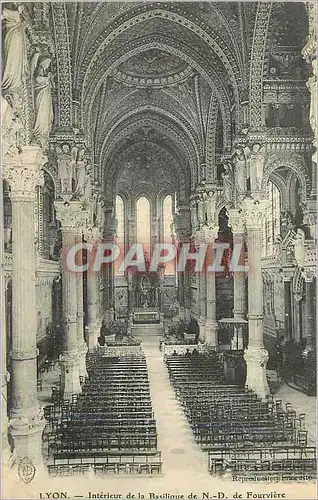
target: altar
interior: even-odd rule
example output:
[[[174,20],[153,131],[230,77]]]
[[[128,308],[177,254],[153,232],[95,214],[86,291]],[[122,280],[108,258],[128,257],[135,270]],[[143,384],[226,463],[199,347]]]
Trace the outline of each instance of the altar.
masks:
[[[160,322],[160,313],[158,310],[149,308],[138,308],[133,311],[132,316],[132,320],[133,324],[159,324]]]

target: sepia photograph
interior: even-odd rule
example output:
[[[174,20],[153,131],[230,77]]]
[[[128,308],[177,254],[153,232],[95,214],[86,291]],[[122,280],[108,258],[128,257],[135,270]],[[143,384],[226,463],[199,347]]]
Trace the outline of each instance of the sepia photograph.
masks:
[[[1,169],[0,214],[1,448],[1,499],[189,500],[317,499],[317,299],[317,192],[317,1],[246,0],[242,1],[27,1],[1,3]]]

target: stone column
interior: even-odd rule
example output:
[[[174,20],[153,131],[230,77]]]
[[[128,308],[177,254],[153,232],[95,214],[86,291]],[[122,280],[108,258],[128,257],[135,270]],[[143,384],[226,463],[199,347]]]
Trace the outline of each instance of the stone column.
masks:
[[[86,211],[82,209],[81,204],[76,201],[65,202],[59,201],[55,203],[57,219],[61,222],[62,240],[62,293],[63,315],[63,349],[61,362],[62,372],[62,380],[61,389],[64,399],[70,399],[73,394],[77,394],[81,392],[80,379],[80,367],[78,337],[78,322],[77,313],[78,309],[77,296],[77,290],[78,282],[77,273],[70,270],[66,264],[66,257],[68,252],[76,243],[76,236],[82,233],[83,229],[86,225],[87,215]]]
[[[308,1],[306,4],[308,16],[308,34],[305,47],[302,50],[302,54],[307,63],[311,65],[311,75],[308,80],[307,87],[311,95],[310,110],[309,118],[313,134],[313,152],[312,156],[313,172],[316,172],[317,158],[317,147],[316,149],[317,141],[317,30],[317,6],[316,1]],[[316,189],[316,183],[313,181],[312,194],[314,196]]]
[[[269,392],[266,374],[266,367],[268,359],[268,351],[264,348],[263,337],[263,284],[261,266],[261,233],[264,214],[268,203],[267,201],[256,201],[252,199],[245,199],[243,203],[243,207],[245,222],[247,230],[248,260],[249,271],[248,272],[248,312],[249,344],[244,355],[247,367],[247,374],[246,385],[264,399]]]
[[[9,375],[7,371],[7,337],[8,333],[6,329],[5,289],[6,289],[4,248],[4,238],[0,238],[0,257],[2,276],[0,283],[0,299],[1,343],[1,364],[2,368],[1,377],[1,431],[2,453],[2,463],[4,467],[9,464],[10,449],[8,441],[8,423],[7,390],[7,384]],[[4,229],[3,224],[4,220],[3,215],[3,202],[0,205],[1,236],[3,234]],[[1,178],[0,181],[0,199],[3,200],[3,183]]]
[[[78,343],[79,365],[79,375],[84,378],[88,377],[86,366],[86,356],[88,349],[87,345],[84,339],[84,307],[83,300],[84,296],[83,283],[83,272],[77,272],[76,275],[76,284],[77,306],[77,337]],[[77,234],[75,237],[76,244],[82,244],[82,234]],[[83,265],[83,254],[80,250],[77,255],[78,255],[78,262]]]
[[[236,248],[241,248],[239,259],[235,259],[235,262],[240,266],[245,266],[245,251],[244,247],[245,241],[245,231],[244,218],[240,210],[236,209],[231,209],[227,212],[229,213],[229,225],[231,226],[233,237],[233,245],[234,253]],[[233,269],[234,285],[234,308],[233,313],[234,319],[240,320],[246,318],[246,274],[244,271],[240,271]],[[243,349],[244,342],[243,337],[243,325],[236,325],[234,328],[234,339],[233,347],[235,344],[235,349]]]
[[[216,318],[216,287],[215,270],[208,271],[206,265],[206,315],[205,338],[205,342],[213,347],[217,347],[218,343],[218,324]],[[213,246],[216,239],[218,235],[218,226],[210,226],[206,235],[206,242],[208,245],[208,251],[210,255],[214,255],[214,251]],[[209,265],[213,265],[213,261],[210,262]]]
[[[199,318],[198,322],[199,326],[199,338],[201,342],[206,342],[206,321],[207,305],[206,288],[207,284],[205,267],[203,267],[201,272],[198,273],[199,285],[199,305],[200,303],[199,312]]]
[[[246,319],[246,275],[244,271],[238,271],[234,269],[234,319]],[[229,223],[232,229],[233,239],[233,247],[237,246],[242,248],[239,259],[237,263],[241,266],[245,266],[245,255],[244,246],[245,234],[244,219],[242,213],[238,210],[233,209],[229,211]]]
[[[41,170],[44,159],[41,149],[37,146],[27,146],[15,157],[5,162],[4,167],[4,176],[11,186],[12,218],[12,299],[13,310],[12,319],[12,350],[11,354],[12,364],[12,406],[10,410],[10,429],[14,441],[15,453],[18,462],[25,457],[29,457],[38,468],[42,465],[41,436],[44,426],[43,413],[39,408],[37,398],[37,358],[36,337],[37,325],[36,302],[36,283],[35,279],[36,265],[36,259],[34,235],[34,207],[36,196],[36,187],[43,184],[43,174]]]
[[[306,347],[307,352],[313,351],[315,347],[315,337],[316,333],[315,324],[315,317],[314,296],[316,292],[315,288],[313,285],[313,279],[315,275],[315,270],[308,270],[305,274],[305,330],[307,342]]]
[[[284,313],[285,315],[284,326],[286,337],[288,339],[292,338],[292,310],[291,301],[292,293],[291,282],[294,272],[294,268],[292,268],[291,272],[286,272],[284,269]]]
[[[86,288],[87,296],[87,317],[85,329],[86,331],[86,337],[89,351],[93,351],[97,345],[101,327],[100,306],[99,308],[100,299],[99,271],[94,271],[90,265],[87,274]],[[95,227],[85,232],[85,238],[87,243],[95,245],[100,241],[100,233],[99,228]]]

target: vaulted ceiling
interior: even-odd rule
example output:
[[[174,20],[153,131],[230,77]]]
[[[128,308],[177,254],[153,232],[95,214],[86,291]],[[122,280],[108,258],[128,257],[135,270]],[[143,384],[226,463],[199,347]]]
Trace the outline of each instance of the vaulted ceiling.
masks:
[[[184,200],[189,199],[190,189],[197,183],[201,164],[207,164],[207,176],[212,179],[216,174],[215,151],[219,148],[224,153],[231,150],[233,136],[242,129],[243,121],[243,104],[250,100],[256,119],[262,103],[256,75],[263,76],[262,58],[271,45],[302,43],[304,19],[299,20],[303,30],[295,31],[294,40],[290,39],[291,25],[282,30],[276,20],[270,24],[270,37],[268,41],[260,39],[255,44],[255,37],[266,36],[272,7],[254,2],[148,2],[131,3],[113,2],[71,2],[64,4],[52,4],[52,12],[59,74],[65,88],[70,90],[72,100],[78,107],[76,126],[86,135],[93,157],[96,178],[104,187],[107,197],[111,197],[114,189],[136,189],[137,180],[147,191],[152,178],[147,173],[150,168],[159,190],[163,178],[176,189]],[[284,2],[273,7],[281,22],[293,18]],[[67,118],[62,116],[69,105],[60,101],[60,125],[67,125]],[[294,9],[300,19],[305,16],[305,9],[301,5]],[[250,61],[254,56],[255,62],[261,58],[261,68]],[[251,98],[251,87],[256,96]],[[255,28],[258,21],[259,31]]]

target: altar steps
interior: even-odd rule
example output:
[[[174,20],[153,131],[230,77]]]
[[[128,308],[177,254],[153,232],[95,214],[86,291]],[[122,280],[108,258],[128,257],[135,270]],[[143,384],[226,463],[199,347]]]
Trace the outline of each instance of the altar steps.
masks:
[[[163,335],[164,334],[164,330],[163,325],[159,324],[151,325],[142,325],[138,324],[140,325],[132,325],[131,330],[133,336],[137,339],[143,340],[150,337],[159,337]]]

